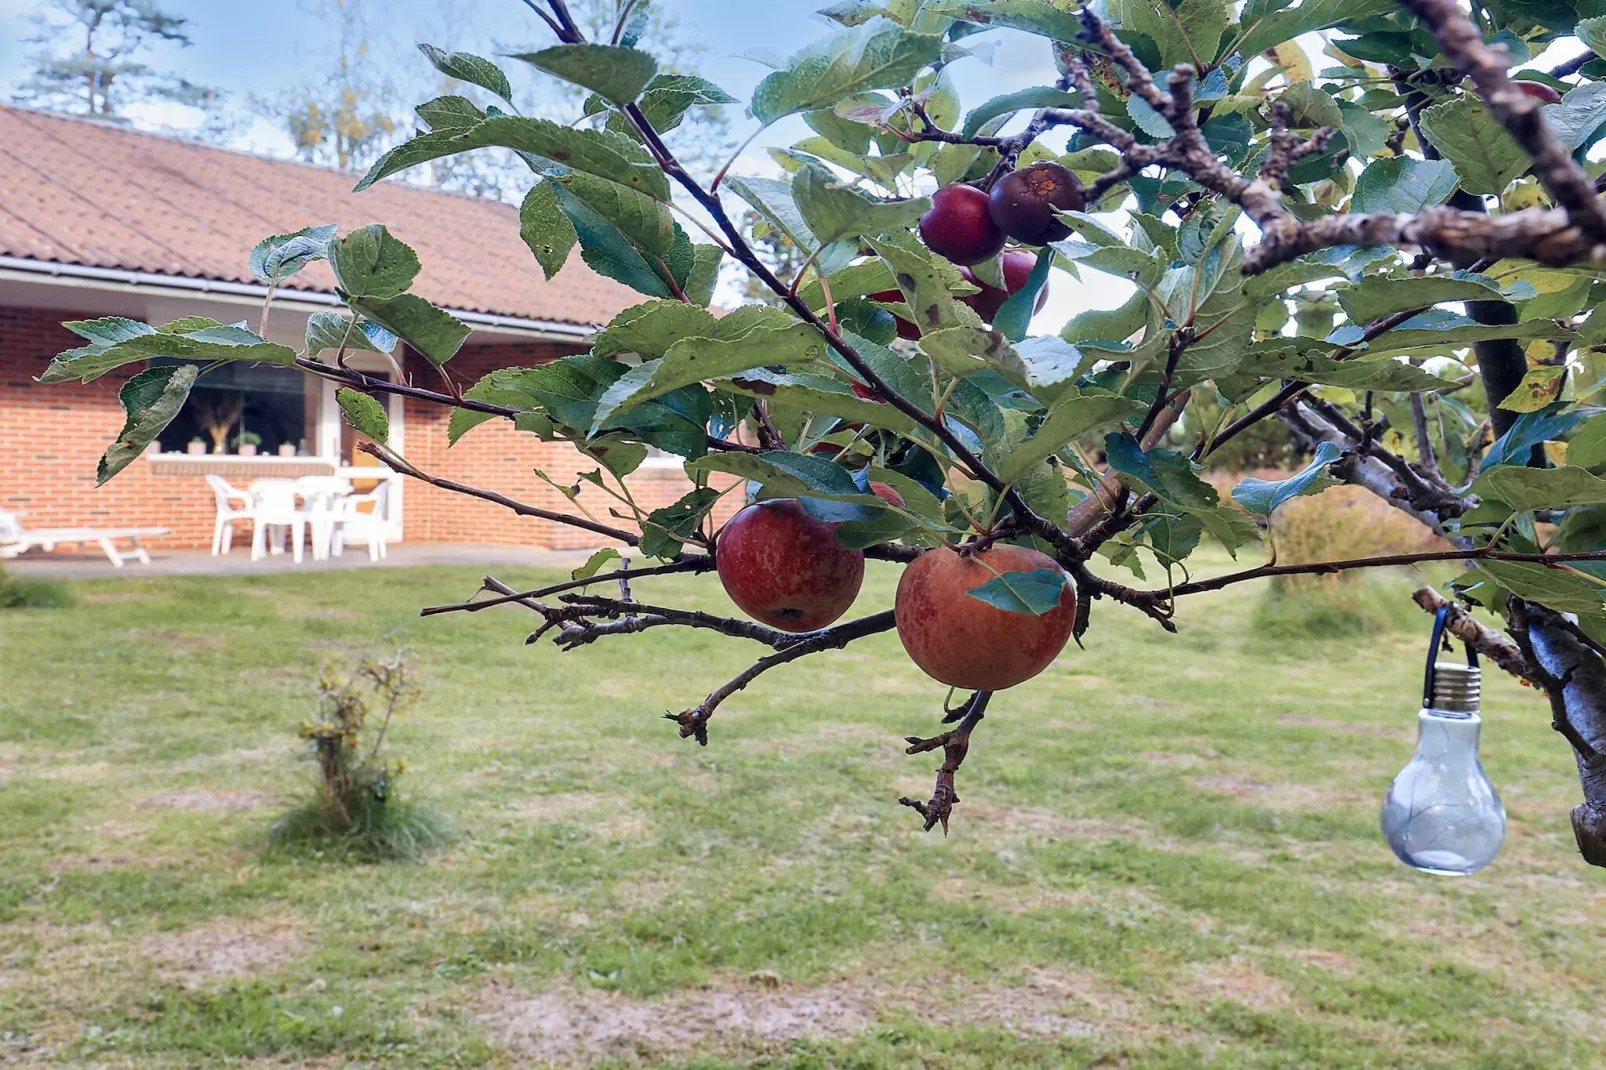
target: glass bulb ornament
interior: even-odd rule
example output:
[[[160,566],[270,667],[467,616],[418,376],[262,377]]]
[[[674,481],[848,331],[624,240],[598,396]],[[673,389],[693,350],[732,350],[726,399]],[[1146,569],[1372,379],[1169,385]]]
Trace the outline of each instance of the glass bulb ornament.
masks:
[[[1382,805],[1381,822],[1385,839],[1402,862],[1422,872],[1451,876],[1471,875],[1489,864],[1499,853],[1505,834],[1507,814],[1479,758],[1481,673],[1477,666],[1430,661],[1427,695],[1419,715],[1419,735],[1414,755],[1392,782]],[[1433,657],[1437,650],[1442,625],[1435,630]]]

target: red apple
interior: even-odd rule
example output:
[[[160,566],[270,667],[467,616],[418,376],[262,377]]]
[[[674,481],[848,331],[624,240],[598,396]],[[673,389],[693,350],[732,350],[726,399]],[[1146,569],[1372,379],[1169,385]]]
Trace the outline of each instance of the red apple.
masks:
[[[896,330],[899,337],[908,340],[918,340],[922,333],[915,324],[901,317],[894,315]],[[891,303],[906,302],[905,294],[898,290],[889,290],[870,294],[868,299],[875,302],[886,302]]]
[[[1006,174],[993,187],[989,195],[990,217],[1000,232],[1024,244],[1038,246],[1062,240],[1072,233],[1071,228],[1056,218],[1057,211],[1082,211],[1085,207],[1085,196],[1078,176],[1063,165],[1050,161],[1040,161]]]
[[[1009,250],[1002,255],[1002,272],[1007,289],[1000,289],[984,283],[967,267],[961,267],[960,272],[964,280],[981,288],[979,293],[962,297],[958,299],[978,313],[982,320],[990,324],[1008,297],[1024,288],[1037,260],[1035,254],[1022,250]],[[1045,285],[1038,295],[1033,311],[1040,311],[1046,303],[1049,288]]]
[[[910,658],[927,674],[941,683],[969,690],[1001,690],[1028,680],[1045,669],[1066,645],[1073,625],[1075,596],[1068,582],[1055,609],[1042,616],[1001,610],[966,593],[987,583],[1001,573],[1059,567],[1050,557],[1031,548],[997,545],[969,557],[943,546],[924,553],[905,569],[896,592],[895,615],[898,634]]]
[[[1544,103],[1556,103],[1562,101],[1562,94],[1552,87],[1544,83],[1519,79],[1512,81],[1516,88],[1523,93]]]
[[[823,628],[842,617],[857,596],[863,579],[864,557],[861,551],[848,549],[839,542],[833,526],[815,518],[795,499],[776,499],[747,506],[726,524],[716,538],[716,567],[724,589],[734,602],[753,619],[781,630],[797,633]]]
[[[878,481],[871,481],[868,485],[870,492],[897,508],[903,508],[906,503],[901,493],[888,484]]]
[[[938,189],[932,198],[932,207],[919,220],[920,236],[929,249],[960,265],[975,264],[997,255],[1004,245],[1004,234],[994,223],[989,208],[989,195],[974,186],[955,184]]]

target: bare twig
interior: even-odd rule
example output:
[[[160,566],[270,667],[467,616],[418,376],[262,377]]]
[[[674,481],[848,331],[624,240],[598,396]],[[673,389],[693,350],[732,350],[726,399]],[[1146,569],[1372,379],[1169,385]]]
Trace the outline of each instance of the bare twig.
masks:
[[[906,754],[917,754],[942,748],[945,759],[937,771],[932,795],[926,802],[903,796],[898,802],[915,810],[924,820],[924,830],[929,831],[940,823],[945,836],[954,805],[961,801],[955,790],[955,774],[966,758],[971,734],[983,718],[992,692],[983,691],[975,693],[965,707],[963,715],[955,728],[930,738],[907,736]]]

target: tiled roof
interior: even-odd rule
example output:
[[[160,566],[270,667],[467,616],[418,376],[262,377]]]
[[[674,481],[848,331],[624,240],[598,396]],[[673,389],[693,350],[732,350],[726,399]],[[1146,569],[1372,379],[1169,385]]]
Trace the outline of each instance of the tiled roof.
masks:
[[[417,251],[423,266],[413,290],[440,306],[458,310],[579,324],[601,324],[642,297],[588,269],[575,251],[561,273],[548,283],[518,234],[518,211],[511,205],[386,181],[362,193],[350,192],[357,175],[293,162],[274,160],[130,130],[114,125],[0,105],[0,255],[58,263],[232,282],[254,283],[247,266],[248,251],[264,236],[332,222],[344,229],[381,221]],[[286,287],[333,292],[333,276],[321,262],[285,283]]]

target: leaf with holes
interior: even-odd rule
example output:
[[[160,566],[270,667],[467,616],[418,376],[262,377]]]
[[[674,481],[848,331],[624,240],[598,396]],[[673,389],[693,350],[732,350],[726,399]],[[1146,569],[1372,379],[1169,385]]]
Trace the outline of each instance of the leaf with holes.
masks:
[[[119,395],[125,414],[125,422],[117,437],[101,458],[97,468],[97,485],[104,484],[140,455],[172,420],[186,401],[199,371],[195,364],[155,366],[134,375],[121,388]]]
[[[560,207],[554,188],[550,181],[541,181],[528,192],[520,206],[520,236],[534,255],[546,279],[550,280],[563,266],[578,237],[574,226]]]
[[[336,392],[336,399],[349,424],[378,443],[383,444],[388,440],[388,417],[384,404],[366,393],[355,389],[343,387]]]

